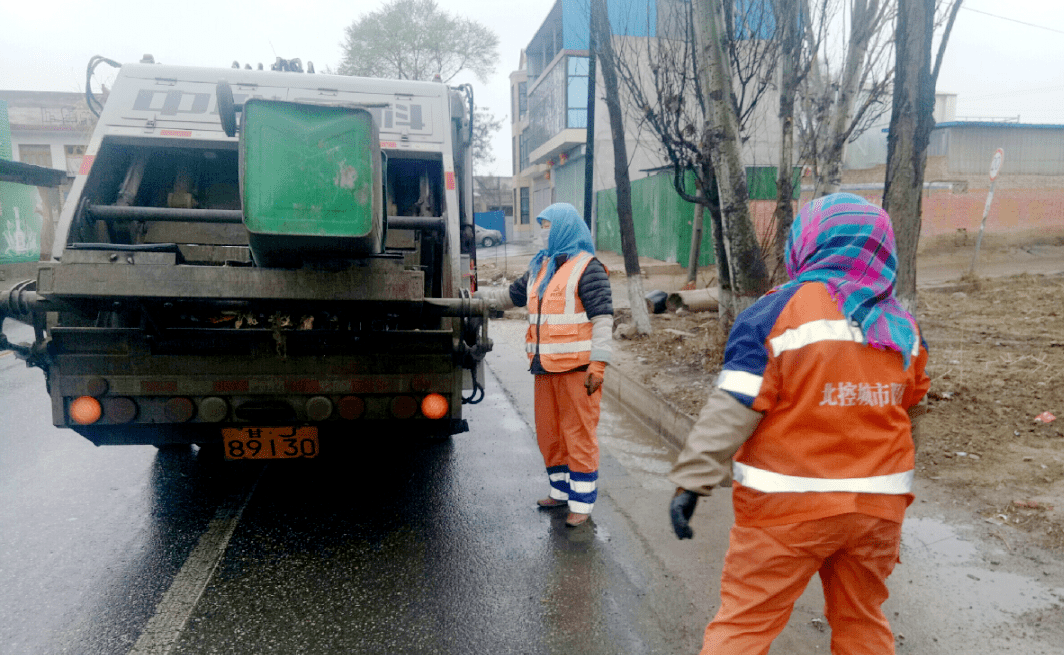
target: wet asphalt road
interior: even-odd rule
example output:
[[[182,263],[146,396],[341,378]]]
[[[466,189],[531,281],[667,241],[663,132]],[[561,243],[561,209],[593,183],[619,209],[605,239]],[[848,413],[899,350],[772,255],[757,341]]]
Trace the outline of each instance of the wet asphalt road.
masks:
[[[76,434],[52,427],[41,374],[9,356],[0,357],[0,499],[0,651],[7,653],[337,653],[678,653],[676,619],[684,602],[659,591],[660,566],[607,501],[599,502],[591,525],[567,530],[563,512],[536,511],[532,502],[545,492],[544,473],[530,428],[492,376],[484,402],[466,410],[473,431],[439,443],[410,442],[399,435],[352,435],[351,442],[314,461],[235,464],[207,460],[195,451],[162,454],[149,447],[96,448]]]

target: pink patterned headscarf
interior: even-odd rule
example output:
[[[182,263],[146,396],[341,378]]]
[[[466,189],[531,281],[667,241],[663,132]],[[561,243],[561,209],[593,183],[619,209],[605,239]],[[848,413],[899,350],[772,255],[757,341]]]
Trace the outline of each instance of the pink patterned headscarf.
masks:
[[[917,330],[913,316],[901,306],[895,295],[897,261],[895,241],[890,218],[884,210],[853,194],[836,193],[815,200],[805,205],[793,223],[786,247],[786,267],[791,281],[780,288],[817,280],[827,286],[837,301],[840,311],[849,319],[859,323],[870,346],[901,351],[907,368],[916,344]]]

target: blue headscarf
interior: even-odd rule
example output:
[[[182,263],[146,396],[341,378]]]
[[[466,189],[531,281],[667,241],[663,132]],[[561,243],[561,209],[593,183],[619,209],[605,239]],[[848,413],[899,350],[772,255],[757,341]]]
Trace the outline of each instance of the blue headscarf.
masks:
[[[549,282],[557,269],[556,257],[561,254],[566,254],[571,258],[583,251],[595,255],[595,250],[590,231],[575,208],[567,203],[556,203],[547,207],[536,218],[541,225],[545,219],[551,222],[549,237],[546,247],[534,255],[529,266],[529,283],[533,282],[544,262],[548,262],[546,272],[537,294],[542,297]]]

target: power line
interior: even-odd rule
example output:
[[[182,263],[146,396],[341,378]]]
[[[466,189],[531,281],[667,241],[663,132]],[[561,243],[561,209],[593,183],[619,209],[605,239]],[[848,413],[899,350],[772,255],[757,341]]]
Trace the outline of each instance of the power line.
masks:
[[[978,13],[1004,20],[1028,26],[1042,29],[1060,34],[1064,34],[1064,30],[1057,29],[1023,21],[1007,17],[994,14],[962,5],[961,9]]]

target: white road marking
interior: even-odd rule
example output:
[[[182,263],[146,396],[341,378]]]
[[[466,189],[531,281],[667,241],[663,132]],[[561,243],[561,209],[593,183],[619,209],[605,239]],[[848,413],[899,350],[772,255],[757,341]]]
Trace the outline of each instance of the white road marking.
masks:
[[[265,470],[264,466],[262,471],[246,494],[239,493],[229,496],[219,507],[205,532],[202,536],[157,606],[154,614],[128,655],[166,655],[174,647],[213,574],[225,551],[245,508]]]

